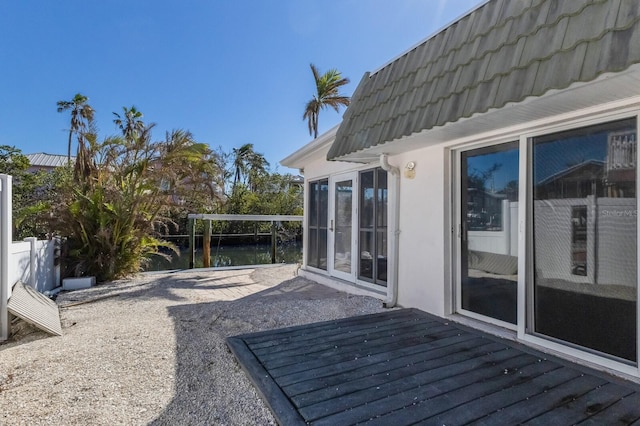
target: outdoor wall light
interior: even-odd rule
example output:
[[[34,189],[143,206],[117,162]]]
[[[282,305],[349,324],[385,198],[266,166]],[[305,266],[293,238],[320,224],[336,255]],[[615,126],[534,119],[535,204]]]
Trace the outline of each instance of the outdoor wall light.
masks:
[[[409,179],[413,179],[415,176],[415,169],[416,163],[413,161],[409,161],[405,166],[404,174],[405,178]]]

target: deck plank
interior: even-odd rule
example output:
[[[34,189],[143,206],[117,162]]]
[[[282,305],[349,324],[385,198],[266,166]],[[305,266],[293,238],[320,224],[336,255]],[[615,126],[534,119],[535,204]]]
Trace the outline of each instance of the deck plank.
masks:
[[[606,424],[609,426],[618,426],[635,424],[640,422],[640,393],[635,393],[627,397],[626,397],[596,414],[595,414],[584,421],[579,423],[582,426],[599,426]]]
[[[397,321],[410,318],[416,314],[410,309],[405,310],[395,310],[391,315],[387,312],[345,318],[343,319],[326,321],[308,324],[303,326],[293,326],[275,330],[269,330],[257,332],[242,336],[247,345],[251,346],[262,342],[273,341],[274,339],[308,335],[325,330],[332,330],[336,328],[370,324],[374,325],[388,321]]]
[[[469,424],[478,425],[507,425],[520,424],[529,421],[544,414],[549,411],[572,401],[576,398],[606,383],[606,381],[598,377],[586,375],[581,375],[574,379],[554,387],[545,392],[506,407],[501,410]]]
[[[568,424],[574,424],[587,419],[592,415],[630,395],[634,392],[627,388],[610,383],[605,384],[589,392],[578,397],[574,400],[568,403],[555,408],[524,423],[528,425]]]
[[[478,398],[465,404],[463,409],[459,409],[454,407],[440,414],[430,418],[426,418],[417,424],[423,425],[466,424],[479,419],[485,416],[489,413],[497,412],[504,407],[527,399],[534,395],[544,392],[549,386],[553,387],[570,380],[574,379],[580,375],[578,371],[562,367],[554,363],[546,363],[556,368],[538,376],[532,377],[528,380],[522,380],[518,383],[509,387],[505,387],[499,391]]]
[[[335,326],[331,327],[329,325],[324,328],[311,331],[305,330],[300,330],[297,332],[291,332],[284,336],[277,335],[270,339],[263,339],[259,342],[255,343],[249,343],[250,348],[256,353],[260,355],[270,353],[274,349],[279,351],[303,346],[310,343],[314,343],[319,339],[325,340],[330,339],[334,340],[343,338],[382,332],[385,330],[393,330],[403,326],[409,326],[416,323],[423,323],[428,326],[431,325],[442,325],[432,319],[424,318],[419,319],[408,317],[404,318],[400,317],[389,320],[372,323],[365,323]]]
[[[422,331],[417,329],[412,331],[378,339],[372,339],[365,343],[359,341],[341,346],[335,345],[320,351],[313,348],[303,356],[283,357],[279,360],[264,361],[264,364],[271,370],[274,377],[285,375],[352,359],[360,358],[399,349],[408,344],[412,345],[434,341],[440,338],[452,336],[458,334],[455,329],[444,330],[436,335],[424,336]]]
[[[525,380],[530,380],[531,376],[538,377],[557,368],[553,363],[543,362],[538,362],[533,361],[521,367],[502,370],[496,369],[494,375],[483,380],[466,383],[459,381],[463,386],[429,398],[420,400],[409,406],[406,406],[372,420],[370,425],[379,425],[403,423],[417,423],[441,413],[448,411],[467,411],[466,405],[485,396],[498,393],[503,389],[511,387]]]
[[[470,382],[487,379],[498,373],[503,367],[510,368],[531,362],[531,357],[512,350],[504,350],[490,353],[485,356],[423,372],[347,395],[302,408],[298,410],[307,421],[322,419],[316,424],[351,424],[366,420],[372,417],[381,416],[424,399],[450,391]]]
[[[513,342],[495,337],[414,309],[400,309],[387,312],[242,335],[228,338],[227,343],[280,424],[346,425],[359,423],[404,425],[413,424],[435,425],[450,424],[503,425],[520,424],[632,424],[640,421],[640,385],[598,372],[541,353]]]
[[[495,342],[465,334],[466,340],[461,340],[464,336],[454,336],[442,339],[436,342],[417,345],[411,348],[416,350],[411,352],[400,350],[387,352],[367,357],[361,360],[351,360],[315,370],[282,377],[276,381],[293,397],[301,394],[314,392],[327,388],[347,384],[364,377],[386,374],[417,362],[424,362],[439,359],[442,365],[454,360],[452,356],[460,357],[465,355],[459,353],[474,350],[480,350],[488,345],[494,345]],[[435,344],[448,341],[453,343],[441,346]]]
[[[399,364],[395,361],[383,366],[383,370],[372,368],[365,369],[361,373],[359,378],[352,378],[338,374],[336,378],[341,380],[339,386],[326,387],[300,395],[294,396],[290,393],[287,387],[282,387],[290,396],[296,406],[301,407],[314,404],[322,401],[341,397],[354,392],[365,390],[372,387],[382,385],[391,381],[401,380],[409,376],[433,370],[444,367],[448,367],[456,363],[482,357],[488,353],[504,349],[496,341],[465,352],[456,352],[454,348],[434,359],[419,358],[422,354],[415,355],[407,362],[401,363],[395,368],[389,368],[389,364]]]
[[[305,341],[300,343],[296,343],[283,344],[277,351],[272,348],[264,348],[260,350],[254,350],[254,353],[262,359],[264,363],[274,362],[274,365],[284,364],[287,359],[295,358],[300,355],[322,352],[346,346],[357,347],[360,345],[373,346],[378,342],[383,343],[387,342],[388,337],[396,337],[410,335],[421,338],[433,322],[423,321],[416,321],[409,323],[405,323],[393,324],[386,327],[372,330],[361,331],[357,329],[350,329],[342,333],[329,336],[321,336],[311,341]],[[435,333],[451,331],[454,327],[439,325],[432,326]]]

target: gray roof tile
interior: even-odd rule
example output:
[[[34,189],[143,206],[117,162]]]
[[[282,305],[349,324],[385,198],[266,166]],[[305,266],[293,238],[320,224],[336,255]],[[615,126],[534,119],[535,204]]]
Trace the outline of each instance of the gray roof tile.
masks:
[[[328,159],[334,159],[405,136],[503,106],[510,102],[518,102],[530,96],[540,96],[552,89],[563,89],[575,82],[592,80],[604,72],[620,71],[640,61],[640,43],[631,41],[640,39],[640,2],[633,0],[492,0],[480,7],[373,74],[365,74],[354,94],[328,155]]]

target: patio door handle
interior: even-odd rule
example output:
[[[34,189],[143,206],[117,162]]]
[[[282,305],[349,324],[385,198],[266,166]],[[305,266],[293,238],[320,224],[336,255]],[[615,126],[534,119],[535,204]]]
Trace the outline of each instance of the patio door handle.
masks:
[[[329,229],[332,233],[334,229],[333,226],[334,221],[332,220],[330,220],[330,225]]]

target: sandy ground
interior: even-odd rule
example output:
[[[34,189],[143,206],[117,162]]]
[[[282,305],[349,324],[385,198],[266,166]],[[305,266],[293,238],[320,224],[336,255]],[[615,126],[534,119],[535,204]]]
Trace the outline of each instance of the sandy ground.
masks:
[[[275,420],[226,346],[225,337],[244,333],[383,311],[381,302],[372,298],[345,294],[296,276],[295,264],[252,269],[144,274],[134,279],[105,284],[85,290],[61,293],[56,301],[59,305],[64,336],[51,337],[21,322],[16,324],[17,334],[0,346],[0,425],[266,425],[275,424]]]

